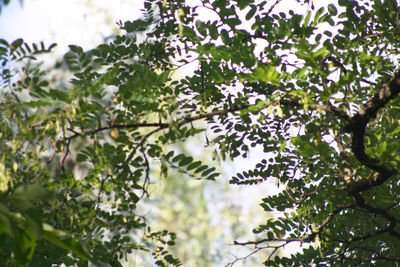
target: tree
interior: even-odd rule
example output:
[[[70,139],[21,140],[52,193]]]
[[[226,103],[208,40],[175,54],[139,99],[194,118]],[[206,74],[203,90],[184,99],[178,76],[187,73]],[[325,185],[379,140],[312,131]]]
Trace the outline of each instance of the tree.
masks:
[[[165,230],[152,232],[147,226],[146,217],[136,213],[138,205],[149,195],[148,186],[155,179],[150,171],[157,168],[165,175],[173,168],[199,179],[213,180],[219,176],[218,170],[186,153],[179,153],[167,147],[172,144],[204,133],[204,121],[211,133],[206,133],[207,145],[215,147],[215,157],[222,159],[245,157],[256,147],[262,147],[266,155],[254,167],[231,178],[230,183],[239,185],[258,184],[268,180],[276,180],[281,191],[263,199],[261,205],[266,212],[279,214],[253,230],[260,237],[255,240],[226,241],[241,246],[255,247],[253,253],[269,253],[264,265],[353,265],[382,264],[396,266],[399,261],[399,165],[400,155],[398,110],[400,85],[398,59],[400,44],[399,7],[395,1],[340,1],[315,11],[312,1],[297,1],[308,10],[303,16],[294,10],[278,13],[280,2],[204,0],[191,6],[182,0],[145,2],[145,18],[118,24],[128,34],[117,36],[112,42],[88,51],[72,44],[64,59],[73,75],[69,87],[55,85],[34,61],[36,55],[51,49],[43,44],[29,46],[19,39],[10,44],[1,39],[2,87],[1,91],[0,234],[1,257],[11,264],[42,266],[57,263],[103,262],[118,266],[121,258],[134,250],[143,250],[153,254],[156,266],[179,265],[180,261],[167,251],[167,246],[175,243],[176,235]],[[193,75],[177,80],[172,79],[173,72],[192,62],[199,62]],[[299,243],[300,251],[289,256],[282,256],[276,252],[292,243]],[[199,13],[207,11],[206,21]]]

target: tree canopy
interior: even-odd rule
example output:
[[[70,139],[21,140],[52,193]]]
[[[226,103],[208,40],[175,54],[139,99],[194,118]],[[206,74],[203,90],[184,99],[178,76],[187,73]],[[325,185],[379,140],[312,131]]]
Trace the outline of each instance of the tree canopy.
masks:
[[[275,214],[252,231],[257,234],[256,240],[225,240],[237,246],[249,246],[254,250],[250,255],[231,261],[231,266],[257,253],[266,255],[266,266],[350,265],[357,266],[373,264],[396,267],[400,261],[400,183],[400,126],[399,99],[400,11],[396,0],[353,1],[345,0],[316,9],[312,0],[295,1],[300,8],[278,12],[285,1],[166,0],[145,2],[142,19],[117,23],[124,32],[109,42],[87,51],[76,45],[69,45],[70,50],[54,68],[71,75],[67,80],[57,81],[50,76],[54,70],[41,67],[40,55],[49,52],[56,44],[26,44],[21,38],[11,42],[0,40],[0,226],[0,256],[6,266],[47,266],[61,264],[85,266],[89,262],[120,267],[122,258],[134,251],[144,251],[152,255],[156,266],[178,266],[185,263],[169,252],[168,247],[174,245],[177,235],[167,230],[152,231],[145,216],[137,211],[138,206],[150,196],[149,187],[161,176],[177,170],[195,179],[212,180],[219,179],[220,171],[214,166],[216,161],[246,157],[257,147],[265,152],[252,167],[230,178],[230,183],[240,186],[255,186],[267,181],[275,181],[280,189],[274,194],[265,196],[260,204],[266,214]],[[213,159],[197,159],[190,151],[180,152],[170,146],[198,135],[214,152]],[[194,72],[178,79],[173,74],[188,65],[195,66]],[[291,243],[298,243],[299,250],[288,255],[277,253]]]

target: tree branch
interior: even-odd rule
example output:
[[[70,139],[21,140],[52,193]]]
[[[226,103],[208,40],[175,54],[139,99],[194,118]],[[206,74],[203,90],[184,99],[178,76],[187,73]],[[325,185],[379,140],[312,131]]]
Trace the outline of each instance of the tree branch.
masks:
[[[345,130],[353,134],[352,139],[352,151],[358,160],[364,165],[379,173],[379,175],[376,179],[362,180],[352,185],[350,190],[352,194],[364,191],[372,187],[377,186],[385,182],[390,177],[397,173],[393,169],[393,168],[385,166],[377,159],[370,158],[366,153],[365,150],[364,138],[368,122],[376,117],[378,110],[382,108],[391,100],[399,94],[400,90],[400,72],[395,75],[395,76],[389,83],[385,83],[378,93],[360,107],[358,112],[351,119]]]
[[[243,245],[241,246],[250,245],[257,245],[262,243],[271,242],[285,242],[284,246],[292,242],[305,242],[313,239],[316,235],[320,234],[327,225],[331,220],[332,218],[343,210],[346,209],[351,208],[355,205],[345,205],[347,206],[342,206],[338,208],[325,218],[318,229],[317,230],[312,232],[313,233],[305,234],[304,236],[296,238],[281,238],[273,239],[275,238],[270,239],[270,238],[253,241],[243,242],[234,241],[235,246],[236,245]]]
[[[308,106],[308,108],[312,110],[322,110],[333,115],[335,115],[340,118],[345,120],[346,121],[350,121],[350,117],[344,112],[331,105],[325,104],[327,105],[322,105],[313,104]],[[297,101],[289,100],[285,100],[283,99],[279,101],[280,103],[281,104],[293,107],[297,107],[304,104]]]

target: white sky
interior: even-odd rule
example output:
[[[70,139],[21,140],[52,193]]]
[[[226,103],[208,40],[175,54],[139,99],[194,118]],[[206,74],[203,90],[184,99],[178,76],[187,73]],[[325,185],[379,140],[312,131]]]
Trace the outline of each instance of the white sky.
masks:
[[[132,20],[140,16],[143,5],[142,0],[48,0],[24,0],[22,10],[18,0],[12,0],[9,5],[2,9],[0,17],[0,38],[5,39],[9,42],[22,37],[28,43],[44,41],[45,45],[47,46],[54,42],[58,44],[57,52],[62,53],[68,50],[67,45],[72,44],[80,45],[85,49],[93,48],[97,44],[101,43],[104,37],[109,36],[113,31],[118,29],[116,22],[120,20]]]

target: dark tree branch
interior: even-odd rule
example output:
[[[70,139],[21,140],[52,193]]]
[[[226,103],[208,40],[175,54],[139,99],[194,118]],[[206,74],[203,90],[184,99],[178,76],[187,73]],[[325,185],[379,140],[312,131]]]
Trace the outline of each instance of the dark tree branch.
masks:
[[[366,154],[364,139],[368,123],[376,117],[378,111],[386,105],[395,97],[400,93],[400,72],[389,82],[384,84],[377,94],[375,95],[359,108],[358,112],[351,119],[345,130],[348,132],[352,133],[352,145],[351,149],[355,156],[363,165],[368,167],[378,174],[368,179],[362,179],[358,181],[353,181],[348,184],[349,193],[354,199],[357,205],[362,208],[373,214],[381,216],[388,220],[389,225],[383,230],[373,233],[375,235],[382,233],[387,232],[399,239],[400,239],[400,233],[394,230],[398,222],[397,218],[386,209],[372,206],[365,201],[360,193],[371,188],[382,184],[397,173],[391,166],[385,166],[379,159],[375,159]]]
[[[379,173],[378,177],[376,179],[362,180],[352,185],[350,191],[353,194],[364,191],[384,183],[388,179],[396,173],[392,167],[385,166],[377,159],[373,159],[366,154],[364,140],[366,129],[368,122],[376,117],[378,110],[382,108],[391,100],[399,94],[400,90],[400,72],[395,75],[395,76],[389,83],[385,83],[378,93],[359,108],[359,111],[351,119],[345,130],[353,134],[352,139],[352,151],[358,160],[364,165]]]

